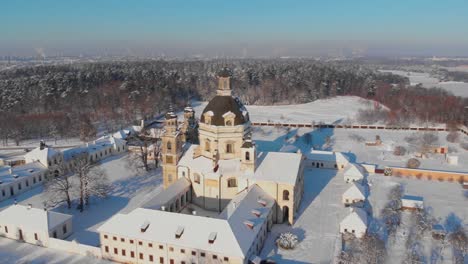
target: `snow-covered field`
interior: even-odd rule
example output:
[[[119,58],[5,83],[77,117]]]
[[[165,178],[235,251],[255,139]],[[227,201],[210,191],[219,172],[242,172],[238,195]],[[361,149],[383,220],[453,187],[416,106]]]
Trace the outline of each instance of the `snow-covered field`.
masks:
[[[247,105],[246,107],[249,112],[250,119],[254,122],[265,122],[270,121],[290,123],[298,122],[305,123],[319,122],[330,123],[341,123],[354,120],[357,114],[359,109],[368,109],[374,107],[374,101],[367,100],[356,96],[340,96],[332,98],[317,100],[306,104],[288,105],[263,106]],[[193,107],[196,112],[196,116],[199,118],[207,103],[205,102],[194,102]]]
[[[409,150],[413,147],[404,139],[414,135],[419,135],[424,132],[408,131],[374,130],[370,129],[327,129],[293,128],[255,127],[253,136],[258,148],[265,151],[278,151],[282,146],[291,144],[296,146],[304,152],[309,152],[311,148],[344,152],[351,160],[361,163],[377,164],[383,166],[401,166],[405,167],[408,159],[414,157],[414,150],[402,156],[396,156],[392,154],[396,146],[402,146]],[[438,141],[440,145],[449,147],[449,154],[458,156],[459,161],[457,165],[451,165],[446,162],[444,154],[429,154],[428,158],[420,159],[422,168],[455,171],[461,171],[468,172],[468,151],[463,149],[459,143],[451,143],[446,140],[447,132],[438,132],[434,134],[438,137]],[[376,135],[379,135],[382,141],[382,146],[366,146],[365,141],[375,141]],[[310,133],[312,140],[311,144],[307,144],[304,135]],[[468,138],[460,133],[460,141],[468,142]],[[329,137],[329,143],[327,144],[327,137]]]
[[[408,77],[411,85],[415,85],[420,84],[424,87],[429,88],[435,87],[443,89],[452,92],[455,96],[468,97],[468,83],[462,82],[449,81],[445,82],[440,82],[438,78],[431,77],[429,73],[411,72],[396,70],[380,70],[380,72],[386,72],[401,76]]]

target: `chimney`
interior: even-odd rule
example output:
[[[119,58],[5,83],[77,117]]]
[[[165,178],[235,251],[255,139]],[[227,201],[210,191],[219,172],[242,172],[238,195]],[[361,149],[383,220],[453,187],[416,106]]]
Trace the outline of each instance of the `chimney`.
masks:
[[[161,210],[164,211],[166,211],[165,206],[161,206]]]
[[[17,205],[18,204],[16,199],[14,199],[14,205]]]
[[[27,210],[32,209],[32,204],[28,204],[27,209],[29,209]]]
[[[143,234],[148,228],[150,224],[149,221],[146,221],[141,225],[140,230]]]
[[[192,213],[192,215],[197,215],[196,210],[193,210]]]
[[[13,174],[13,171],[11,166],[8,170],[9,174]]]
[[[145,126],[145,121],[143,118],[140,123],[141,128],[143,129]]]
[[[233,202],[232,206],[234,210],[237,206],[237,203],[235,202]]]

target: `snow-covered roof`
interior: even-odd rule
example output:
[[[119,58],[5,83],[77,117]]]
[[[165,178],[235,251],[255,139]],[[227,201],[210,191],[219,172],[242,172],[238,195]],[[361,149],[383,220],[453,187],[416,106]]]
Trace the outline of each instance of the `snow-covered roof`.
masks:
[[[137,208],[128,214],[119,214],[115,215],[98,228],[99,232],[109,233],[135,239],[139,239],[149,241],[155,241],[183,247],[193,248],[235,256],[243,257],[243,253],[231,228],[227,220],[191,215],[173,213],[164,211],[141,208]],[[184,231],[180,238],[176,238],[175,233],[180,226],[184,227]],[[214,243],[209,243],[209,235],[214,232],[217,234]],[[145,232],[141,232],[140,227],[145,222],[149,224]]]
[[[274,199],[255,184],[242,192],[231,201],[218,218],[211,218],[202,216],[181,214],[158,210],[153,210],[146,208],[138,208],[128,214],[117,214],[101,226],[97,231],[121,235],[132,238],[154,241],[214,252],[231,256],[246,257],[250,248],[255,241],[263,223],[267,220],[272,207],[275,203]],[[174,233],[182,227],[184,228],[182,235],[177,239]],[[140,227],[144,223],[150,223],[145,232],[141,232]],[[253,224],[253,228],[247,227],[246,222]],[[214,238],[214,244],[208,241]],[[260,198],[264,204],[259,203]]]
[[[354,199],[364,199],[366,198],[365,193],[363,186],[357,183],[353,183],[351,187],[343,193],[343,197],[348,198],[348,197]]]
[[[340,152],[326,151],[316,150],[312,150],[308,153],[307,154],[307,158],[311,160],[325,161],[341,163],[345,163],[349,162],[348,158]]]
[[[231,228],[245,257],[250,247],[254,243],[263,223],[268,220],[268,216],[272,208],[275,203],[274,199],[257,185],[253,185],[248,190],[246,195],[239,201],[234,200],[229,203],[220,216],[226,217],[230,227]],[[249,221],[254,224],[253,229],[247,228],[244,221]],[[260,199],[264,205],[259,202]]]
[[[349,163],[346,170],[344,172],[344,176],[348,178],[364,179],[364,174],[365,173],[362,168],[358,165],[357,164]]]
[[[61,152],[54,149],[50,147],[45,147],[41,149],[42,148],[38,147],[25,154],[25,159],[27,163],[35,161],[39,161],[46,166],[48,165],[48,160],[57,156],[61,154]]]
[[[20,180],[33,174],[46,172],[47,170],[43,164],[39,162],[35,161],[36,162],[26,163],[27,164],[11,167],[7,166],[3,167],[0,168],[0,184],[6,184]]]
[[[13,205],[0,212],[0,223],[5,224],[9,224],[35,230],[39,230],[43,231],[48,232],[72,218],[72,215],[65,214],[36,208],[31,208],[28,206],[17,204],[18,205]]]
[[[122,139],[126,139],[130,133],[130,130],[120,130],[116,132],[113,135],[113,137]]]
[[[351,213],[347,216],[341,221],[340,226],[358,227],[362,227],[367,228],[367,215],[365,211],[361,209],[357,208],[351,208]]]
[[[194,152],[197,147],[200,147],[197,145],[190,145],[186,144],[187,149],[182,156],[178,164],[180,166],[184,166],[188,167],[196,172],[201,173],[208,173],[213,171],[213,161],[210,159],[203,156],[201,156],[194,158]]]
[[[258,167],[257,165],[253,179],[261,181],[271,181],[279,183],[295,184],[301,168],[302,159],[302,155],[294,153],[274,152],[260,152],[257,158]]]
[[[166,204],[174,198],[178,196],[184,190],[191,185],[190,181],[185,178],[186,177],[180,177],[176,182],[172,184],[166,189],[161,192],[143,205],[142,208],[152,209],[156,210],[160,210],[162,206]]]
[[[297,153],[299,149],[297,149],[299,148],[293,145],[289,144],[287,145],[285,145],[280,148],[279,152],[280,152]]]

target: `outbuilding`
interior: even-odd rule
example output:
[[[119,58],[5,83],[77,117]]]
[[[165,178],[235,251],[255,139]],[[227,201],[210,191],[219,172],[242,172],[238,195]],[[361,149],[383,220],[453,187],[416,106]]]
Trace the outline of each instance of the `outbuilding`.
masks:
[[[367,215],[365,211],[361,209],[357,208],[352,208],[351,213],[342,220],[340,224],[340,233],[343,234],[352,234],[357,238],[362,238],[365,234],[367,230],[367,226],[368,224],[367,219]]]
[[[342,197],[342,201],[345,206],[349,206],[352,205],[360,207],[362,207],[366,198],[365,193],[364,187],[361,184],[357,183],[353,183],[351,187],[346,191],[343,193]]]
[[[349,163],[349,164],[344,173],[344,181],[348,183],[351,182],[359,182],[363,180],[365,172],[364,171],[360,165],[353,163]]]
[[[0,212],[0,235],[12,239],[33,244],[48,247],[50,237],[51,238],[63,239],[72,234],[72,215],[55,212],[42,209],[34,208],[30,205],[25,206],[23,205],[17,204],[11,206]]]
[[[414,210],[423,209],[424,207],[423,197],[410,195],[404,195],[401,200],[403,210]]]

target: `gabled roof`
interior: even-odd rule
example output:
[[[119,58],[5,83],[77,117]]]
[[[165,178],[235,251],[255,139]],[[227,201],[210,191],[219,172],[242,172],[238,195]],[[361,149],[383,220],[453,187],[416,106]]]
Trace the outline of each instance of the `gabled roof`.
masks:
[[[364,173],[360,166],[356,164],[350,163],[349,163],[348,167],[344,172],[344,176],[346,177],[357,178],[361,179],[364,178]]]
[[[364,199],[366,198],[365,193],[363,186],[357,183],[353,183],[351,187],[346,191],[343,193],[343,197],[350,197],[354,199]]]
[[[341,163],[348,163],[349,161],[347,157],[345,156],[340,152],[329,151],[315,150],[311,150],[310,153],[307,153],[307,158],[311,160],[325,161]]]
[[[367,215],[365,211],[361,209],[357,208],[351,208],[352,212],[341,221],[340,226],[349,226],[354,227],[359,226],[367,228]]]
[[[61,154],[61,152],[49,147],[45,147],[42,149],[38,147],[25,154],[25,158],[26,162],[39,161],[45,165],[46,166],[48,165],[47,162],[49,159]]]
[[[42,209],[34,208],[30,208],[26,206],[18,204],[17,205],[13,205],[0,212],[0,223],[5,224],[9,224],[26,228],[48,232],[58,226],[62,224],[73,217],[69,215],[51,211],[46,211]]]

